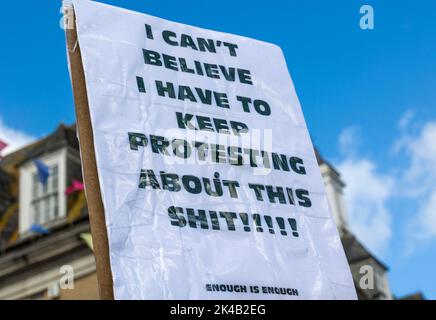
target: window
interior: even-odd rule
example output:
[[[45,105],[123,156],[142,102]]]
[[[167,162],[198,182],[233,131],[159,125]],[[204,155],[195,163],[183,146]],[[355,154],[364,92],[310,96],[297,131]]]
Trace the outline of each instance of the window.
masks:
[[[49,169],[49,174],[47,184],[42,184],[39,179],[37,168],[33,161],[28,161],[22,164],[19,169],[19,232],[21,236],[25,237],[30,234],[29,230],[32,224],[41,224],[48,228],[63,222],[67,214],[67,197],[64,192],[67,185],[67,148],[61,148],[59,150],[43,154],[39,154],[39,158]]]
[[[59,215],[59,172],[58,165],[53,165],[55,166],[50,167],[50,173],[48,180],[46,184],[41,183],[38,176],[37,172],[33,173],[32,180],[32,198],[31,205],[33,214],[34,222],[38,224],[43,224],[47,222],[57,218]]]

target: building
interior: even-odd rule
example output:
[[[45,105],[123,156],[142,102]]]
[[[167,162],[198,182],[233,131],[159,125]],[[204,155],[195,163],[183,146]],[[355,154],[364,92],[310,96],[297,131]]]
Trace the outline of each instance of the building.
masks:
[[[394,299],[389,286],[387,274],[389,268],[369,251],[364,246],[349,229],[348,217],[347,210],[343,194],[345,185],[336,169],[321,157],[319,151],[315,150],[318,162],[325,185],[328,201],[338,229],[344,249],[353,277],[359,299]],[[368,272],[368,265],[373,273],[374,277],[373,289],[368,288],[362,289],[360,283],[362,276]]]
[[[6,156],[0,163],[0,299],[98,299],[97,282],[93,252],[83,239],[83,235],[89,234],[90,230],[84,193],[80,191],[67,196],[64,192],[74,179],[81,180],[81,167],[78,142],[76,135],[75,126],[60,125],[52,134]],[[343,196],[344,184],[338,172],[315,151],[326,187],[328,200],[340,233],[345,252],[352,272],[359,299],[393,299],[387,277],[387,268],[379,259],[369,252],[349,230],[347,212]],[[33,162],[37,157],[50,167],[50,177],[45,187],[38,181],[37,170]],[[374,272],[374,289],[361,289],[359,285],[362,276],[361,267],[370,266]],[[74,288],[61,289],[63,278],[67,276],[69,270],[66,266],[72,266],[74,271]],[[50,234],[36,234],[28,230],[35,222],[50,230]]]
[[[74,126],[60,125],[52,134],[5,157],[0,164],[0,299],[45,299],[49,298],[70,299],[98,299],[98,291],[94,257],[92,251],[81,238],[82,235],[90,232],[84,191],[76,192],[68,196],[64,193],[67,187],[74,179],[81,180],[81,167],[78,143]],[[51,170],[48,182],[44,187],[38,180],[37,170],[32,161],[37,158],[41,159]],[[68,270],[62,269],[65,265],[74,267],[74,290],[60,288],[60,281]],[[36,234],[28,231],[32,223],[38,223],[50,230],[49,234]]]

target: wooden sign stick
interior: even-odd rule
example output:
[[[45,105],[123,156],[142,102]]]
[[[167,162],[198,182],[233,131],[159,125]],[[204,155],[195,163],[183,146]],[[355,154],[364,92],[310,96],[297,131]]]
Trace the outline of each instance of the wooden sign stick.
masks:
[[[103,204],[101,194],[95,156],[93,133],[90,116],[85,78],[75,22],[75,15],[73,7],[64,7],[64,21],[71,76],[77,121],[76,124],[79,137],[80,149],[84,182],[92,236],[100,298],[104,300],[109,300],[114,298],[113,291],[113,283],[112,274],[110,266],[109,249]]]

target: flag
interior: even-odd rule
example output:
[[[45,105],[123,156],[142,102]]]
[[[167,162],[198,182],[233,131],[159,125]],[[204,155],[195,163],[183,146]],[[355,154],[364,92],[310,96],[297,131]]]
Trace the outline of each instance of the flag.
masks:
[[[5,142],[1,140],[0,141],[0,152],[8,146],[9,145]]]
[[[75,191],[79,191],[84,190],[84,186],[82,182],[75,180],[73,180],[72,184],[66,189],[65,194],[68,195],[69,195],[75,192]]]
[[[49,234],[50,232],[50,231],[42,226],[43,225],[37,224],[32,224],[30,228],[30,232],[31,231],[35,233],[42,234]]]
[[[0,160],[2,159],[1,152],[1,151],[7,147],[8,145],[8,144],[1,140],[0,141]]]
[[[49,174],[49,167],[42,162],[41,160],[37,159],[34,160],[34,163],[38,170],[38,175],[39,179],[42,184],[46,184],[48,180]]]
[[[92,237],[90,233],[81,233],[80,235],[81,239],[85,242],[90,249],[93,250],[93,244]]]
[[[67,220],[70,224],[71,223],[79,217],[81,216],[82,210],[86,205],[86,200],[85,195],[83,191],[81,191],[78,196],[72,207],[68,213],[67,216]]]

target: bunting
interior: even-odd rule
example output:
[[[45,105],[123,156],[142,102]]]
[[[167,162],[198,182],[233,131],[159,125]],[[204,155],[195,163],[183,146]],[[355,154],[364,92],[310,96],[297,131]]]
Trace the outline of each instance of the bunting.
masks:
[[[38,172],[38,176],[41,183],[43,184],[47,184],[48,179],[49,175],[49,168],[48,166],[44,164],[44,162],[38,159],[33,160],[34,163],[37,168]]]
[[[50,233],[50,231],[46,228],[39,224],[32,224],[29,230],[35,233],[39,234],[43,234],[45,235]]]
[[[83,183],[77,180],[73,180],[71,185],[66,189],[65,194],[68,195],[69,195],[77,191],[79,191],[84,190],[84,186]]]

